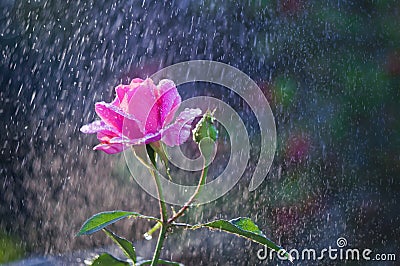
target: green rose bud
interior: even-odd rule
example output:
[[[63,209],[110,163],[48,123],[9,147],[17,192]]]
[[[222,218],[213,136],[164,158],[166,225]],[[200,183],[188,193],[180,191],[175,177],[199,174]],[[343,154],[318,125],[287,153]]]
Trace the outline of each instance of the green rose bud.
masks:
[[[218,131],[215,126],[214,123],[215,118],[213,116],[214,110],[213,112],[207,111],[203,116],[199,122],[197,124],[193,131],[193,139],[196,143],[200,143],[201,140],[205,138],[209,138],[214,141],[216,141],[218,135]]]
[[[193,131],[193,140],[197,143],[201,153],[204,159],[204,165],[207,166],[212,162],[215,156],[216,152],[216,141],[218,134],[218,132],[214,124],[215,119],[213,116],[214,110],[213,112],[207,111],[200,120],[197,124]]]

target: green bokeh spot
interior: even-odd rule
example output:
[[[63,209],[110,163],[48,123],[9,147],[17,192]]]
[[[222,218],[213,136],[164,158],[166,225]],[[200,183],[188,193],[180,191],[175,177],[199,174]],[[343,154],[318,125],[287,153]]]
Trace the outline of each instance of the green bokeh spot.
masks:
[[[297,86],[296,82],[293,79],[285,77],[281,76],[283,77],[278,77],[275,81],[274,85],[275,89],[275,94],[277,102],[285,107],[287,107],[293,102]]]

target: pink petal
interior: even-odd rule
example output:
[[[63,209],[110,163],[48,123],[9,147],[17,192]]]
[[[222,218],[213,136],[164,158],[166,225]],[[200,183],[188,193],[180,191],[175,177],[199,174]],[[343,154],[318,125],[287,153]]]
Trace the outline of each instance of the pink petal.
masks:
[[[165,126],[170,123],[181,101],[180,96],[176,88],[174,83],[170,80],[165,79],[160,81],[154,92],[156,99],[152,104],[150,112],[148,116],[150,118],[146,122],[145,130],[146,134],[150,133],[154,133],[158,131]],[[153,121],[157,118],[157,122]]]
[[[162,133],[162,137],[161,139],[166,145],[171,146],[179,145],[187,141],[190,135],[191,128],[191,124],[196,117],[201,115],[202,111],[199,109],[186,109],[180,113],[175,122],[166,128]]]
[[[98,140],[102,143],[93,148],[96,150],[102,150],[108,153],[115,153],[119,152],[123,150],[123,146],[119,145],[111,144],[109,144],[110,139],[117,137],[119,134],[114,128],[106,124],[102,121],[98,120],[91,123],[87,125],[85,125],[81,128],[81,132],[89,134],[96,133],[97,133],[97,136]]]
[[[129,91],[131,87],[130,85],[119,84],[115,89],[116,93],[116,97],[119,101],[120,103],[123,102],[124,98],[126,98],[126,95]]]
[[[158,132],[154,134],[148,134],[141,138],[134,139],[130,139],[125,137],[117,137],[110,139],[109,143],[116,143],[128,145],[141,145],[146,144],[157,141],[161,139],[161,134],[162,133]]]
[[[99,117],[108,125],[110,125],[120,132],[122,131],[123,117],[122,115],[118,113],[110,107],[115,105],[104,103],[106,102],[99,102],[95,104],[95,110]]]
[[[121,152],[127,148],[128,148],[128,146],[123,144],[111,144],[103,143],[98,145],[93,148],[95,150],[100,150],[108,154],[113,154]]]
[[[118,98],[120,102],[120,106],[125,112],[129,112],[128,105],[132,96],[140,85],[143,83],[143,80],[138,78],[134,78],[129,85],[124,85],[122,84],[116,87],[116,91],[117,97]]]
[[[106,131],[111,131],[115,132],[115,130],[114,128],[106,124],[102,121],[100,119],[89,124],[82,126],[80,130],[82,132],[88,134],[99,133],[97,132],[108,130]]]
[[[135,121],[137,120],[133,120],[126,118],[123,121],[123,125],[122,134],[127,137],[130,138],[139,138],[143,136],[144,135],[142,131],[141,131],[137,122]]]
[[[109,143],[109,141],[113,138],[118,137],[118,134],[116,134],[113,132],[104,130],[102,131],[97,133],[97,136],[98,140],[102,143]]]
[[[157,87],[159,95],[157,100],[159,108],[161,123],[163,127],[169,124],[174,116],[176,111],[179,106],[181,102],[181,98],[173,81],[166,79],[162,79],[159,83]]]
[[[164,127],[169,124],[170,124],[174,117],[176,112],[179,107],[181,103],[181,97],[179,96],[180,97],[176,97],[173,104],[171,109],[165,117],[163,125]]]
[[[143,81],[145,81],[140,78],[135,78],[131,81],[130,85],[136,85],[142,83]]]
[[[133,116],[139,121],[140,121],[139,126],[144,134],[157,132],[161,127],[159,120],[159,116],[158,112],[151,111],[153,106],[156,101],[156,87],[151,79],[146,79],[137,88],[132,95],[130,100],[128,104],[128,113]]]
[[[144,135],[139,126],[140,122],[133,116],[124,112],[125,111],[115,105],[102,102],[98,102],[100,103],[96,103],[96,112],[102,119],[106,124],[109,124],[116,128],[119,134],[122,134],[130,138],[140,138]]]

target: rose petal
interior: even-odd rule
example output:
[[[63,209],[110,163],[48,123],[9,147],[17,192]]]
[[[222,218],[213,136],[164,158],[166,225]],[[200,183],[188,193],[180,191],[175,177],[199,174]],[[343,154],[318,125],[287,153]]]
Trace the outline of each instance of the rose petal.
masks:
[[[139,138],[143,137],[144,133],[139,126],[140,122],[133,116],[124,112],[122,109],[117,106],[102,102],[98,102],[100,103],[96,103],[96,111],[106,124],[110,124],[115,127],[119,134],[122,134],[130,138]]]
[[[144,80],[140,78],[136,78],[132,79],[132,80],[130,84],[131,85],[137,85],[143,82]]]
[[[147,124],[151,125],[151,133],[155,133],[158,128],[158,113],[150,113],[151,109],[153,105],[156,100],[155,93],[156,87],[151,79],[147,79],[141,83],[133,93],[131,98],[128,104],[128,113],[137,119],[139,127],[144,134],[150,133],[145,129]]]
[[[113,154],[121,152],[127,148],[128,148],[128,146],[123,144],[113,144],[103,143],[98,145],[93,148],[95,150],[100,150],[105,152],[108,154]]]
[[[164,119],[163,126],[164,127],[171,123],[171,122],[173,119],[178,108],[179,108],[181,101],[181,97],[179,96],[180,97],[176,97],[173,104],[171,109],[165,117]]]
[[[133,79],[129,85],[124,85],[122,84],[116,87],[116,91],[117,97],[121,104],[118,106],[126,112],[130,112],[129,111],[128,105],[130,101],[132,96],[135,92],[138,87],[140,86],[143,81],[142,79],[136,78],[134,79]]]
[[[174,83],[170,80],[165,79],[160,81],[154,92],[156,99],[152,104],[151,109],[146,122],[145,130],[146,134],[154,133],[160,130],[169,123],[170,123],[174,115],[177,108],[176,107],[180,104],[181,100],[180,96],[176,88]]]
[[[120,84],[115,88],[116,94],[116,99],[118,99],[121,104],[127,96],[126,96],[130,90],[131,88],[131,86],[129,85]],[[124,108],[120,106],[123,110]]]
[[[105,124],[104,122],[100,120],[97,120],[89,124],[85,125],[81,127],[80,131],[84,133],[89,134],[97,133],[104,130],[116,132],[114,128],[110,126]]]
[[[103,102],[97,102],[95,105],[95,110],[98,115],[106,124],[114,127],[114,128],[120,132],[122,131],[123,117],[122,115],[118,113],[110,107],[112,106],[116,108],[118,108],[114,105]]]
[[[181,102],[181,98],[173,81],[164,79],[159,82],[157,87],[160,95],[156,101],[161,101],[160,108],[160,113],[161,123],[163,127],[169,124],[174,116],[176,111],[179,106]]]
[[[100,142],[103,143],[109,143],[109,141],[113,138],[120,136],[111,131],[104,130],[102,131],[97,133],[97,137]]]
[[[118,143],[128,145],[141,145],[146,144],[157,141],[161,139],[161,133],[157,132],[159,133],[152,134],[148,134],[141,138],[135,139],[131,139],[124,137],[117,137],[110,139],[109,143]]]
[[[196,117],[201,115],[202,111],[199,109],[186,109],[180,113],[175,122],[163,130],[161,139],[166,145],[171,146],[179,145],[187,141],[187,140],[190,135],[191,128],[191,124]]]

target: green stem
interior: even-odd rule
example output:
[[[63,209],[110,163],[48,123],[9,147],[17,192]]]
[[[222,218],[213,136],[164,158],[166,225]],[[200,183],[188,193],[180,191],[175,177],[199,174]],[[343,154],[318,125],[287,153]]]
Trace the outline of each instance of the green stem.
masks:
[[[155,171],[153,171],[153,175],[156,183],[158,195],[160,209],[160,213],[162,222],[166,222],[168,217],[167,210],[164,197],[160,179],[158,173]]]
[[[158,239],[155,251],[154,252],[154,253],[151,264],[152,266],[157,265],[160,255],[164,241],[166,236],[167,228],[167,224],[163,223],[161,227],[160,233]]]
[[[156,158],[154,158],[154,160],[153,164],[155,168],[154,170],[151,170],[153,176],[155,180],[156,185],[158,194],[158,198],[159,202],[161,219],[162,220],[161,229],[157,243],[156,247],[151,264],[152,265],[157,265],[158,260],[161,252],[165,237],[166,237],[167,227],[168,227],[167,222],[168,216],[164,197],[160,179],[159,175],[157,171],[157,167]]]

